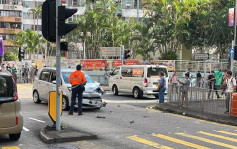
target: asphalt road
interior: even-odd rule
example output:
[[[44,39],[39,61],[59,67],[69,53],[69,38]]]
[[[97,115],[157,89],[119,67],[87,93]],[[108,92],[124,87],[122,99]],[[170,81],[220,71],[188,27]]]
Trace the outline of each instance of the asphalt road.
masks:
[[[84,115],[82,116],[72,115],[67,115],[66,111],[63,112],[62,119],[62,123],[67,126],[71,126],[80,130],[92,133],[98,135],[98,139],[59,144],[46,144],[42,142],[39,136],[39,131],[47,125],[52,123],[47,113],[47,104],[36,104],[29,98],[21,99],[22,103],[22,110],[24,117],[24,130],[22,131],[22,135],[19,141],[10,142],[7,135],[0,136],[0,147],[9,147],[7,148],[17,147],[21,149],[55,149],[68,148],[72,149],[76,148],[85,149],[128,149],[161,148],[167,149],[172,148],[180,149],[197,148],[212,148],[216,149],[231,148],[237,148],[237,127],[219,124],[215,123],[187,117],[158,111],[150,110],[147,106],[156,104],[157,100],[153,98],[135,99],[131,96],[127,95],[114,96],[109,92],[103,96],[104,101],[108,103],[107,106],[100,110],[92,111],[83,111]]]

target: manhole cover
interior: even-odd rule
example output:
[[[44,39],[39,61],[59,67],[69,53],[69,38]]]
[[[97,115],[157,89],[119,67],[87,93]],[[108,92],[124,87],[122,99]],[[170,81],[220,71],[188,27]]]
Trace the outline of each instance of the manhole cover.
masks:
[[[49,149],[78,149],[78,148],[72,145],[51,145],[50,144]]]

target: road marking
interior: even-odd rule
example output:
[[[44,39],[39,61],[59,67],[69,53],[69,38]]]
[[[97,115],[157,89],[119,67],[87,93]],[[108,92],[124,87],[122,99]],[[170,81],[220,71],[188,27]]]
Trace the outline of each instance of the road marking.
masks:
[[[33,118],[28,118],[30,119],[38,122],[45,123],[45,121],[43,121]]]
[[[230,141],[235,142],[237,142],[237,139],[232,138],[219,135],[214,134],[201,131],[199,132],[198,133],[209,136],[218,138]],[[236,148],[237,148],[237,147],[236,146]]]
[[[27,132],[30,131],[30,130],[23,126],[23,130]]]
[[[145,139],[137,137],[138,136],[129,136],[126,138],[128,138],[135,141],[145,144],[151,146],[155,148],[164,149],[174,149],[172,148],[167,146],[161,145],[159,144]]]
[[[196,136],[183,133],[175,133],[175,134],[190,138],[205,142],[216,145],[224,147],[233,149],[237,149],[237,147],[235,146],[223,143],[208,139]]]
[[[198,149],[210,149],[210,148],[203,146],[199,145],[189,142],[178,139],[164,135],[160,134],[154,134],[151,136],[153,136],[163,139],[174,142],[180,144],[191,147]]]
[[[215,123],[217,122],[212,122],[204,120],[198,120],[201,122],[212,124],[222,126],[235,128],[236,130],[237,127],[235,126],[225,124]]]
[[[217,132],[230,135],[237,136],[237,134],[235,133],[233,133],[225,131],[217,131]]]
[[[19,147],[15,146],[10,146],[6,147],[2,147],[2,149],[21,149]]]

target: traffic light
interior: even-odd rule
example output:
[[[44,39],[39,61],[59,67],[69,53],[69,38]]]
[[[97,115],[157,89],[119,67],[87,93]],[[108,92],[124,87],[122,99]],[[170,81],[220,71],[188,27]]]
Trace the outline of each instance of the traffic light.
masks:
[[[77,9],[69,9],[64,7],[66,6],[59,6],[58,9],[58,35],[61,36],[65,35],[70,32],[77,27],[77,24],[69,24],[65,23],[65,20],[70,17],[77,12]]]
[[[25,51],[24,49],[21,49],[21,47],[19,48],[18,57],[19,61],[23,61],[21,60],[24,59]]]
[[[47,0],[43,3],[42,8],[42,33],[45,39],[51,42],[56,42],[56,0]],[[65,20],[70,17],[77,12],[77,9],[69,9],[64,7],[66,6],[58,6],[58,35],[61,36],[65,35],[77,27],[77,25],[75,24],[69,24],[65,23]]]
[[[124,50],[124,59],[126,59],[130,58],[129,52],[131,51],[129,50]]]
[[[47,0],[43,3],[42,8],[42,33],[45,39],[48,41],[52,42],[56,42],[56,1],[54,0]]]

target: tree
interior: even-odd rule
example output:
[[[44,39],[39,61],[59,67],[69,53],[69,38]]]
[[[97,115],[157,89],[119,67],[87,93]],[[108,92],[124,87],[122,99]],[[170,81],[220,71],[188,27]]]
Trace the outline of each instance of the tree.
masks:
[[[7,61],[13,61],[17,60],[17,55],[15,55],[15,54],[8,51],[5,51],[4,54],[4,60]]]
[[[29,11],[29,13],[32,13],[33,15],[34,24],[33,29],[35,32],[35,17],[36,15],[37,23],[37,30],[36,30],[38,33],[38,24],[39,16],[40,16],[42,12],[42,8],[38,6],[38,7],[31,8]]]

